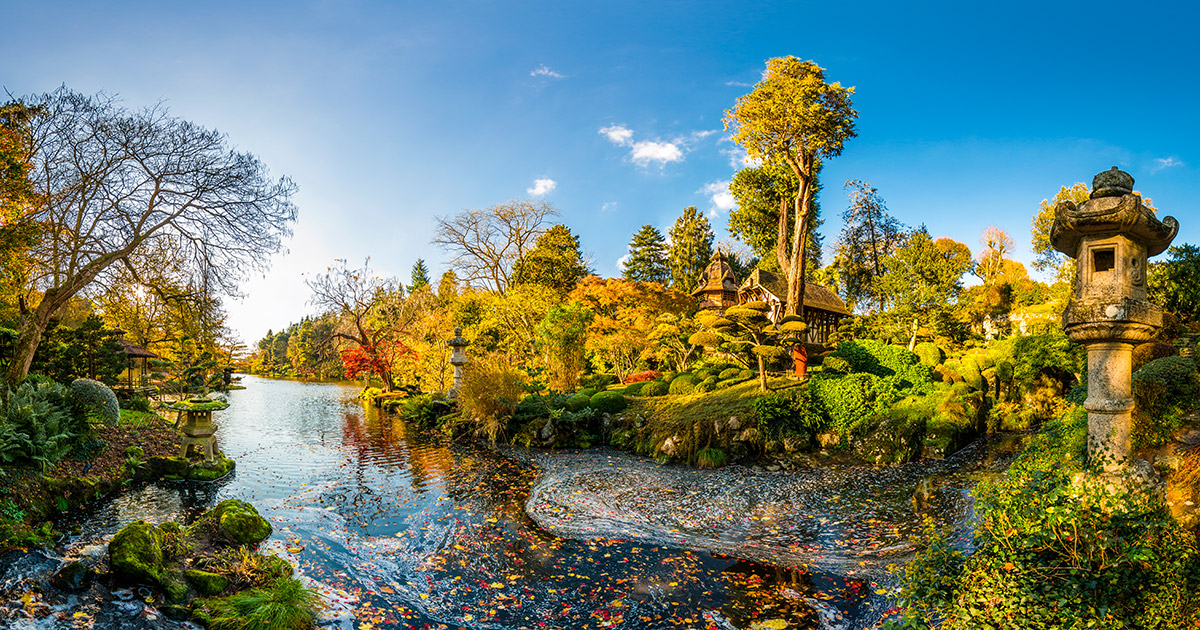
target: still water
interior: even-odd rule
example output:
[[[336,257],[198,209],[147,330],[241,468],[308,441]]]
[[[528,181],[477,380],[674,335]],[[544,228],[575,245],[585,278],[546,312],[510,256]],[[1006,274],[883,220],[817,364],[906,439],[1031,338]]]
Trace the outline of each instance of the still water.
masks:
[[[237,473],[214,484],[164,482],[127,490],[77,518],[83,530],[50,556],[30,561],[31,569],[0,574],[0,588],[8,595],[65,559],[102,554],[104,542],[125,524],[136,519],[190,521],[218,501],[233,497],[251,502],[276,528],[265,548],[294,562],[304,580],[321,589],[328,603],[322,623],[331,628],[863,628],[877,623],[889,606],[885,593],[893,581],[886,567],[910,557],[909,537],[919,531],[923,514],[964,531],[970,516],[969,488],[980,476],[1004,469],[1012,445],[980,443],[948,460],[887,469],[846,468],[770,473],[731,466],[719,471],[698,471],[604,449],[548,453],[513,450],[500,453],[474,445],[454,443],[362,406],[354,386],[244,377],[246,389],[229,393],[231,408],[217,414],[219,448],[237,461]],[[178,627],[135,598],[133,606],[106,592],[101,596],[57,598],[58,618],[26,622],[32,627],[73,627],[81,611],[99,627]],[[933,501],[916,509],[911,498],[918,483],[925,483]]]

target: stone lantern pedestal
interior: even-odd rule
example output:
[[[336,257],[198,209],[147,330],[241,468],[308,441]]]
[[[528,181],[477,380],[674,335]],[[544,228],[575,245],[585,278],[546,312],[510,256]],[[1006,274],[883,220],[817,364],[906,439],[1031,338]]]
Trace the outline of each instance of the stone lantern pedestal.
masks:
[[[466,354],[465,349],[471,342],[462,337],[462,331],[461,327],[456,327],[454,337],[447,341],[447,345],[451,348],[451,355],[450,362],[454,369],[454,374],[453,387],[450,393],[451,398],[456,396],[463,383],[464,371],[464,367],[468,361]]]
[[[1063,315],[1063,329],[1070,339],[1087,347],[1088,359],[1087,377],[1088,445],[1089,459],[1101,462],[1106,472],[1123,469],[1131,455],[1131,429],[1134,404],[1131,384],[1132,346],[1152,339],[1162,325],[1162,311],[1146,300],[1146,259],[1165,251],[1178,231],[1178,222],[1171,216],[1160,220],[1132,190],[1134,179],[1116,167],[1095,176],[1089,200],[1079,205],[1067,200],[1057,205],[1050,240],[1055,249],[1077,260],[1075,291]]]

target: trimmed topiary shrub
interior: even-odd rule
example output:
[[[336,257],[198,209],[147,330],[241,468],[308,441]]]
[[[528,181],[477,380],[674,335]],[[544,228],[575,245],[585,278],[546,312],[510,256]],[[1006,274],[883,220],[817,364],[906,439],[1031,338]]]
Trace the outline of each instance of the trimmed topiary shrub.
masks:
[[[1181,417],[1200,406],[1200,377],[1195,364],[1191,358],[1173,356],[1153,360],[1134,373],[1132,378],[1133,392],[1137,407],[1134,414],[1133,439],[1135,447],[1153,446],[1165,443],[1180,424]]]
[[[625,378],[623,382],[627,384],[656,380],[661,376],[660,372],[653,370],[647,370],[631,374]]]
[[[715,390],[715,383],[711,383],[707,381],[703,381],[696,385],[694,392],[697,393],[709,393]]]
[[[648,383],[642,388],[641,393],[643,396],[654,397],[666,395],[669,390],[669,386],[665,383],[661,381],[653,381]]]
[[[717,376],[718,381],[724,381],[738,377],[742,371],[742,368],[731,367],[721,371]]]
[[[622,393],[614,391],[604,391],[598,393],[593,396],[590,402],[591,407],[602,413],[614,413],[625,409],[627,405],[627,401]]]
[[[1132,370],[1136,371],[1152,361],[1163,358],[1177,356],[1179,350],[1174,346],[1170,344],[1159,342],[1148,342],[1137,346],[1133,349],[1132,356]]]
[[[932,367],[939,365],[945,360],[945,354],[936,344],[929,342],[925,342],[916,345],[914,351],[922,364]]]
[[[73,402],[89,416],[111,426],[118,423],[120,416],[120,406],[114,391],[106,385],[98,381],[80,378],[73,381],[70,385]]]
[[[821,365],[824,372],[847,374],[851,372],[852,368],[849,362],[843,357],[831,355],[825,357]]]
[[[589,398],[599,391],[598,389],[588,387],[590,388],[584,388],[579,390],[575,395],[581,395],[585,396]]]
[[[700,381],[694,375],[687,373],[679,375],[670,382],[669,389],[669,393],[673,395],[681,395],[693,393]]]
[[[871,395],[872,388],[878,377],[868,373],[855,373],[843,376],[826,376],[820,373],[812,378],[809,386],[813,396],[826,412],[830,421],[829,427],[836,430],[845,430],[868,418],[872,414]]]
[[[627,395],[634,396],[643,395],[643,390],[651,381],[645,381],[632,384],[628,386],[624,389],[624,394]]]
[[[581,392],[568,398],[565,403],[566,409],[572,412],[577,412],[589,406],[591,397]]]

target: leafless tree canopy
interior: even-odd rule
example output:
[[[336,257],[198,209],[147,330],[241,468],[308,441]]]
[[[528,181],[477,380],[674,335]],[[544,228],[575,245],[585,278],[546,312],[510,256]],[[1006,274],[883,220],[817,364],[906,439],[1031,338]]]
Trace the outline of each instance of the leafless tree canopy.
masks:
[[[208,274],[206,286],[214,292],[233,293],[249,272],[264,268],[270,254],[280,249],[297,215],[290,199],[296,188],[287,177],[272,181],[264,165],[252,154],[231,150],[223,134],[171,116],[161,104],[136,111],[126,109],[111,95],[83,96],[64,87],[53,92],[24,99],[31,112],[27,128],[33,167],[31,177],[39,200],[33,216],[41,228],[39,239],[30,252],[33,265],[30,297],[37,305],[24,305],[21,338],[8,381],[22,378],[48,320],[73,296],[142,249],[152,246],[173,251],[175,260],[196,279]]]
[[[547,220],[559,214],[549,203],[514,200],[485,209],[466,210],[452,217],[439,218],[433,243],[444,246],[453,256],[451,265],[462,279],[502,293],[508,288],[513,265],[528,251],[533,248],[538,237],[545,231]]]

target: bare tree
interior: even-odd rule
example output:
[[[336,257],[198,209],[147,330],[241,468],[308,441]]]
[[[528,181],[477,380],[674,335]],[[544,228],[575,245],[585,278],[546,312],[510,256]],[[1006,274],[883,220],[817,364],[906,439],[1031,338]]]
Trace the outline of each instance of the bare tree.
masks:
[[[983,232],[980,239],[983,249],[980,253],[975,273],[987,286],[993,284],[1003,271],[1006,255],[1010,253],[1014,247],[1014,240],[1003,230],[995,226],[989,226]]]
[[[127,110],[111,95],[85,96],[64,87],[50,93],[28,97],[29,117],[26,136],[32,161],[31,179],[38,193],[34,216],[41,229],[29,256],[33,262],[31,287],[21,302],[21,331],[6,381],[11,384],[23,379],[46,326],[72,297],[137,252],[167,238],[181,263],[198,277],[215,270],[208,280],[211,289],[231,294],[248,273],[265,268],[269,254],[280,249],[297,214],[290,200],[296,188],[288,178],[270,179],[266,167],[254,155],[232,150],[223,134],[171,116],[161,104],[135,111]]]
[[[340,259],[327,272],[305,282],[313,292],[310,303],[339,317],[338,324],[330,337],[343,351],[343,363],[352,368],[372,371],[381,378],[386,392],[395,389],[395,362],[412,356],[413,352],[407,342],[413,338],[422,315],[434,299],[429,291],[420,291],[405,297],[403,284],[394,278],[381,278],[372,274],[368,259],[360,269],[350,269],[345,260]]]
[[[450,263],[462,280],[481,283],[487,288],[503,294],[510,282],[513,265],[535,246],[536,240],[544,231],[548,218],[559,214],[548,202],[534,202],[514,200],[484,209],[466,210],[452,217],[438,218],[438,224],[433,243],[446,247],[454,257]]]

